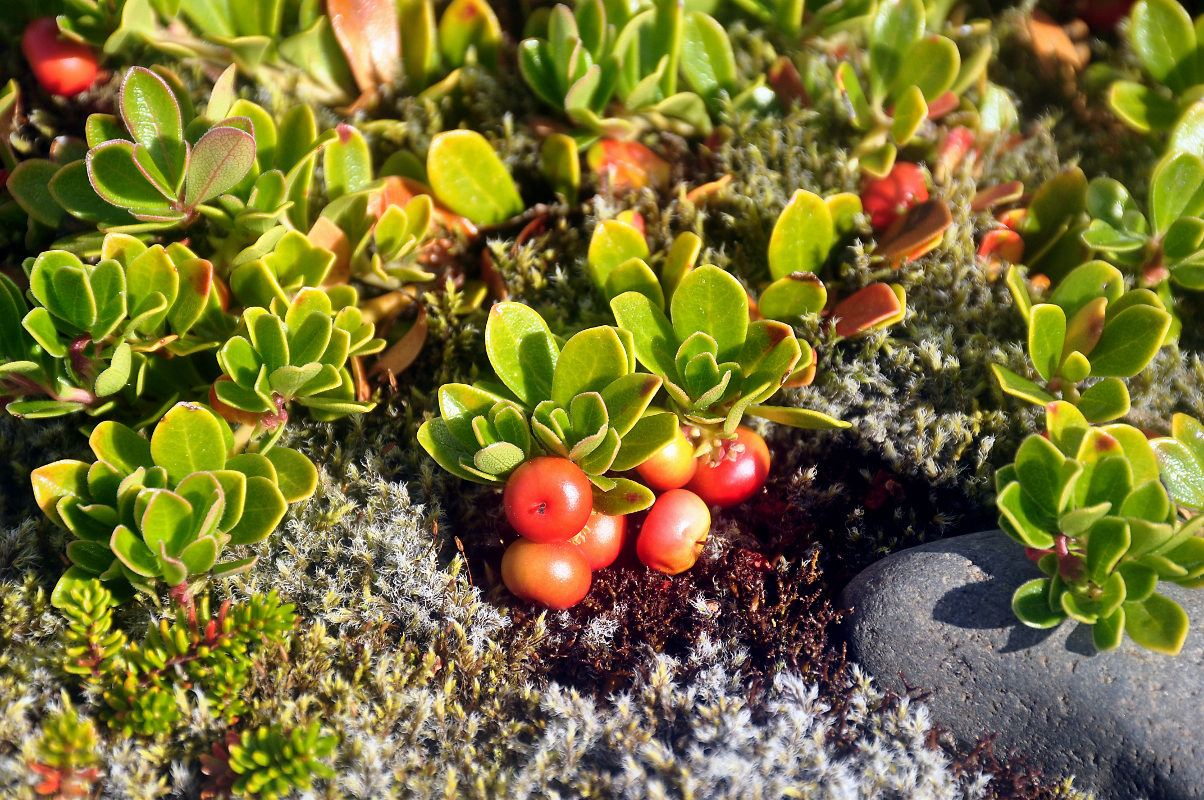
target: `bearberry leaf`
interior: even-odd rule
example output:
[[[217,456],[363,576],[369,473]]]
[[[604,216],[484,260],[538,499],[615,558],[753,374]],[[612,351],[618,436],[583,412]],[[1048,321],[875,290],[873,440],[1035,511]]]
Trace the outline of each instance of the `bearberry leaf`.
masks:
[[[1125,629],[1129,636],[1139,645],[1148,649],[1172,655],[1178,654],[1186,638],[1189,628],[1188,618],[1182,607],[1174,601],[1156,593],[1139,602],[1129,602],[1124,605],[1125,615]]]
[[[1172,0],[1146,0],[1136,5],[1131,16],[1130,33],[1134,49],[1151,76],[1178,94],[1196,83],[1196,35],[1191,18],[1181,4]]]
[[[275,483],[263,477],[255,476],[247,479],[247,492],[243,512],[236,525],[227,532],[230,536],[229,544],[234,545],[253,543],[262,540],[275,529],[287,511],[287,504],[283,495]]]
[[[291,503],[298,502],[312,496],[317,487],[318,475],[316,467],[309,458],[299,451],[286,447],[274,446],[264,454],[275,468],[278,486],[286,502]]]
[[[179,403],[167,412],[156,427],[151,437],[151,451],[155,464],[166,469],[169,478],[174,484],[193,472],[222,469],[226,464],[227,447],[222,428],[224,423],[210,411],[194,403]]]
[[[503,222],[523,212],[524,204],[511,176],[488,142],[481,134],[466,129],[442,132],[433,138],[428,154],[427,168],[431,186],[439,200],[455,212],[478,224],[488,225]]]
[[[822,267],[835,238],[834,223],[829,205],[816,194],[799,188],[794,194],[776,221],[769,243],[768,258],[771,276],[776,280],[784,278],[798,272],[815,273]]]
[[[1132,377],[1143,370],[1161,347],[1171,324],[1171,316],[1165,311],[1150,305],[1138,304],[1125,309],[1109,320],[1098,342],[1090,355],[1093,375],[1099,377]]]
[[[551,398],[555,371],[560,352],[546,323],[538,313],[521,304],[506,302],[497,304],[490,310],[486,331],[486,352],[495,371],[504,384],[528,407],[533,407],[542,401]]]
[[[1150,198],[1151,222],[1156,233],[1164,233],[1178,219],[1185,217],[1199,217],[1204,210],[1204,160],[1190,152],[1172,152],[1162,159],[1155,168],[1151,177]]]
[[[212,128],[202,136],[193,149],[189,159],[185,183],[184,202],[187,208],[192,208],[228,192],[240,183],[254,165],[256,154],[256,140],[252,135],[233,127],[223,125]]]
[[[652,506],[655,499],[653,492],[643,485],[626,478],[616,478],[614,482],[614,486],[605,492],[595,486],[593,492],[593,508],[598,512],[609,515],[622,515],[646,509]]]
[[[1055,627],[1065,619],[1066,615],[1060,608],[1056,610],[1050,608],[1048,600],[1051,581],[1047,579],[1035,579],[1022,584],[1015,592],[1012,599],[1013,611],[1023,624],[1031,628],[1043,629]]]

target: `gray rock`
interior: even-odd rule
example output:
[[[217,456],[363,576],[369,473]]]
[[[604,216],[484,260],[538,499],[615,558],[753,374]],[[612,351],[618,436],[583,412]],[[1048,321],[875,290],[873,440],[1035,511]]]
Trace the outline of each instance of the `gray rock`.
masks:
[[[1022,626],[1011,613],[1010,600],[1016,586],[1041,574],[1004,533],[993,531],[948,539],[899,552],[867,568],[843,591],[842,602],[854,610],[849,625],[852,657],[883,683],[900,692],[909,686],[931,694],[927,703],[933,714],[965,747],[983,733],[997,731],[996,753],[1019,751],[1051,777],[1075,776],[1078,787],[1115,800],[1204,800],[1204,593],[1162,583],[1159,590],[1185,607],[1193,627],[1179,656],[1171,657],[1141,649],[1126,638],[1118,650],[1101,654],[1093,647],[1090,628],[1070,621],[1044,632]]]

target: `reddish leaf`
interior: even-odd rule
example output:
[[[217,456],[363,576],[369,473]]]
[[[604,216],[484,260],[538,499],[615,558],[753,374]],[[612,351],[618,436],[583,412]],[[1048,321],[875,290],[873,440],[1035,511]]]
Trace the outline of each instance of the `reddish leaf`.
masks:
[[[811,102],[800,75],[792,60],[786,56],[780,56],[770,68],[767,74],[767,81],[770,88],[774,91],[782,105],[787,107],[796,104],[804,108],[810,108]]]
[[[686,199],[691,202],[696,204],[700,201],[717,193],[732,182],[733,178],[732,174],[726,174],[716,180],[701,185],[689,191],[686,195]]]
[[[1044,12],[1037,10],[1032,12],[1025,25],[1031,48],[1041,65],[1048,70],[1055,70],[1064,65],[1076,72],[1085,67],[1089,58],[1089,51],[1075,43],[1063,28]]]
[[[409,330],[393,345],[382,353],[371,370],[371,375],[378,378],[384,376],[396,376],[410,366],[416,359],[425,343],[429,329],[425,308],[420,307],[418,316]]]
[[[343,230],[327,217],[318,217],[307,236],[311,244],[317,247],[321,247],[335,254],[335,261],[327,276],[327,285],[335,285],[347,282],[350,276],[351,250],[351,243]]]
[[[379,86],[393,84],[398,79],[398,67],[401,63],[399,23],[395,0],[326,0],[327,12],[336,38],[347,59],[357,85],[363,94],[370,97],[375,95]]]
[[[1017,180],[991,186],[979,190],[971,201],[971,211],[980,211],[992,208],[999,205],[1016,201],[1022,196],[1024,187],[1022,182]]]
[[[670,165],[646,146],[636,142],[603,139],[592,146],[588,152],[587,158],[590,169],[615,192],[621,193],[648,187],[659,190],[667,189],[670,178]]]
[[[958,97],[954,92],[948,90],[928,104],[928,118],[933,120],[938,119],[954,110],[958,107],[960,101]]]
[[[952,225],[951,213],[945,201],[937,199],[921,203],[910,209],[906,215],[897,220],[880,242],[876,254],[885,258],[896,268],[929,252],[939,244],[945,230]]]
[[[904,310],[899,298],[890,285],[879,282],[862,288],[836,305],[831,314],[836,320],[835,331],[837,335],[846,338],[868,331],[902,314]]]
[[[984,236],[982,242],[977,252],[977,256],[986,262],[988,275],[993,281],[1000,275],[1003,263],[1014,264],[1020,263],[1023,259],[1024,247],[1023,239],[1017,232],[1004,228],[988,231]]]

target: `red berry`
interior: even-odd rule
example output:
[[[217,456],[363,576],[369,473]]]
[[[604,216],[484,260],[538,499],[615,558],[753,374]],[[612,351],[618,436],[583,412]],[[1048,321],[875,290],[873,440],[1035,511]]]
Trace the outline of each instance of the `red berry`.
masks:
[[[694,477],[687,486],[707,503],[724,507],[739,504],[749,499],[763,486],[769,471],[770,455],[767,445],[757,433],[745,427],[738,427],[736,440],[723,442],[718,451],[701,457]]]
[[[671,575],[680,573],[693,566],[709,535],[710,515],[706,503],[694,493],[686,489],[673,489],[659,496],[647,514],[636,541],[636,552],[641,562],[652,569]]]
[[[22,37],[22,50],[33,71],[35,78],[47,90],[57,95],[73,96],[89,88],[95,80],[98,70],[97,56],[87,44],[62,37],[55,17],[47,16],[33,20],[26,28]]]
[[[503,500],[506,517],[512,526],[523,536],[537,542],[565,541],[580,532],[588,522],[592,508],[592,490],[590,481],[582,470],[570,460],[560,457],[545,456],[532,459],[519,466],[510,476],[505,487]]]
[[[569,540],[582,554],[588,563],[591,571],[596,571],[611,565],[615,561],[622,550],[626,539],[627,519],[625,515],[607,515],[595,510],[591,515],[584,529]]]
[[[684,487],[694,475],[697,461],[694,455],[694,446],[679,427],[673,440],[636,467],[637,472],[648,487],[656,491],[665,491],[671,489]]]
[[[522,599],[539,603],[553,609],[566,609],[580,602],[588,593],[591,582],[591,572],[586,559],[576,547],[566,542],[536,542],[520,538],[508,547],[501,560],[501,573],[503,582],[511,593]]]
[[[890,172],[882,178],[871,178],[866,181],[861,192],[862,207],[870,217],[873,228],[877,231],[885,231],[902,215],[913,206],[928,199],[929,195],[923,170],[918,165],[908,162],[896,161]]]

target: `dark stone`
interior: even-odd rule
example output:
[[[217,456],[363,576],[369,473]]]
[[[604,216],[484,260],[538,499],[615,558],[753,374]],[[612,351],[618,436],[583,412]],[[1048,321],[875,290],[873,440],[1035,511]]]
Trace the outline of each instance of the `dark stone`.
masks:
[[[995,753],[1020,752],[1052,778],[1074,775],[1079,788],[1113,800],[1204,800],[1204,593],[1162,583],[1158,590],[1183,605],[1193,625],[1180,655],[1172,657],[1139,648],[1127,638],[1117,650],[1101,654],[1093,646],[1090,627],[1069,620],[1051,630],[1034,630],[1021,625],[1010,610],[1011,595],[1020,584],[1042,574],[1017,545],[999,530],[948,539],[899,552],[865,569],[844,591],[841,602],[854,610],[848,623],[852,657],[885,685],[902,692],[910,687],[931,694],[926,701],[935,718],[965,747],[983,733],[996,732]]]

